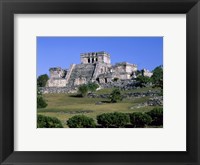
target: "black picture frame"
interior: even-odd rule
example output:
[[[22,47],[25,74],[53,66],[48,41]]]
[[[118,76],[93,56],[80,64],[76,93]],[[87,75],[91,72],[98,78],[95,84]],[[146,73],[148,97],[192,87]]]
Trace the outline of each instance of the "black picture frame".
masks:
[[[198,55],[200,55],[200,4],[199,0],[0,0],[0,76],[0,160],[1,164],[71,164],[90,164],[94,165],[99,164],[109,165],[116,164],[125,164],[154,165],[158,164],[169,165],[196,165],[200,164],[200,113],[199,111],[200,101],[198,102],[200,91],[200,59]],[[14,66],[14,14],[35,14],[43,14],[88,13],[99,13],[97,14],[109,13],[132,14],[130,13],[161,14],[186,14],[187,23],[186,27],[187,31],[186,37],[187,37],[187,152],[100,152],[20,152],[14,151]]]

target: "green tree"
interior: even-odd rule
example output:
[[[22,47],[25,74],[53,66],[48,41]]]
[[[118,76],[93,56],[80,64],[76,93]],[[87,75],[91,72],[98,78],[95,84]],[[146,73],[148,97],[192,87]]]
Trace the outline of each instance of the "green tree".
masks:
[[[163,67],[161,66],[156,67],[153,71],[153,74],[151,78],[152,78],[152,81],[155,87],[161,87],[159,88],[163,89]]]
[[[62,124],[60,120],[54,117],[50,117],[41,115],[37,115],[37,128],[63,128]]]
[[[37,79],[37,85],[40,87],[45,87],[47,82],[49,78],[47,74],[42,74],[44,75],[40,75]]]
[[[89,90],[87,85],[85,84],[81,85],[78,87],[78,93],[80,93],[82,97],[88,96],[87,95]]]
[[[67,125],[71,128],[94,128],[96,125],[94,120],[92,120],[94,119],[83,115],[76,115],[72,117],[67,120]]]
[[[151,78],[150,78],[146,76],[139,75],[138,77],[137,75],[136,82],[137,80],[140,84],[140,87],[144,87],[149,83],[151,82]]]
[[[87,84],[88,88],[89,91],[93,92],[97,91],[96,90],[99,86],[99,85],[93,82],[91,82]]]
[[[121,101],[122,100],[122,96],[120,90],[118,89],[114,89],[110,95],[110,98],[112,103],[116,103],[117,101]]]

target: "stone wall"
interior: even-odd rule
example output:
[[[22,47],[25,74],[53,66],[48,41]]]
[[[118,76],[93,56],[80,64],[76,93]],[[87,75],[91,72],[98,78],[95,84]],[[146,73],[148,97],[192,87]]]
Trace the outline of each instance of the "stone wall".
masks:
[[[151,77],[153,74],[153,73],[146,69],[143,69],[142,71],[142,75],[147,77]]]
[[[115,81],[113,80],[110,82],[103,84],[101,84],[99,85],[103,88],[119,88],[123,90],[135,89],[136,88],[138,83],[134,80],[128,79],[130,80],[119,80]]]
[[[65,70],[59,67],[53,67],[55,68],[50,68],[49,70],[50,74],[50,78],[64,78],[67,73],[67,70]]]
[[[157,97],[150,98],[147,103],[149,104],[147,105],[154,106],[162,106],[163,104],[163,96],[155,96]]]
[[[110,60],[110,55],[107,53],[103,51],[99,52],[95,52],[83,53],[81,55],[81,64],[85,64],[96,63],[105,63],[109,64],[111,63]]]
[[[137,65],[132,64],[125,62],[121,62],[123,63],[118,63],[113,66],[112,67],[112,71],[116,73],[118,78],[121,79],[131,79],[132,77],[136,77],[134,76],[136,71],[137,71]]]
[[[163,104],[162,101],[162,96],[159,96],[160,93],[158,92],[152,92],[148,91],[150,92],[133,92],[122,94],[122,98],[127,99],[139,98],[144,97],[153,97],[149,99],[148,104],[154,106],[158,105],[162,105]],[[90,98],[109,98],[110,94],[101,94],[89,93],[88,96]]]
[[[74,86],[83,85],[81,84],[86,84],[87,82],[85,77],[77,77],[79,78],[75,78],[74,82]]]
[[[46,88],[47,87],[65,87],[67,83],[67,80],[65,79],[49,79],[47,82]]]
[[[122,63],[117,63],[113,66],[113,70],[115,70],[117,72],[121,72],[124,73],[122,72],[130,73],[138,71],[137,70],[137,65],[128,63],[126,62],[120,62]]]
[[[62,87],[41,87],[38,89],[42,92],[40,93],[46,94],[61,93],[76,93],[77,91],[77,89],[76,88]]]

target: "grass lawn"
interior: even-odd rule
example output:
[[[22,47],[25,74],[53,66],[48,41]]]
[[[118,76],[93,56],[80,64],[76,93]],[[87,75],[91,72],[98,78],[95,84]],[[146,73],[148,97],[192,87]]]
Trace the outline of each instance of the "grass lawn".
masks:
[[[49,105],[47,107],[42,109],[38,109],[37,113],[40,114],[52,117],[57,117],[62,123],[64,127],[67,127],[66,122],[69,118],[75,115],[79,114],[83,114],[96,120],[96,116],[103,113],[116,112],[130,113],[133,112],[145,112],[153,109],[155,107],[149,106],[140,106],[141,103],[145,102],[150,98],[146,97],[140,98],[136,98],[129,100],[124,100],[120,102],[116,103],[103,103],[99,105],[95,104],[102,101],[106,102],[110,102],[109,101],[108,99],[96,98],[87,98],[75,97],[75,95],[71,94],[44,94],[43,96]],[[97,94],[100,94],[111,93],[112,89],[104,89],[97,91]],[[143,88],[142,92],[150,90],[154,90],[156,89]],[[137,89],[133,91],[127,91],[130,92],[139,92]]]

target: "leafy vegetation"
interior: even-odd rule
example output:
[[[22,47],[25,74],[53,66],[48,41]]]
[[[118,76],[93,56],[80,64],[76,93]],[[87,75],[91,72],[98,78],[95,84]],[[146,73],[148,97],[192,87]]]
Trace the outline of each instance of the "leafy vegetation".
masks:
[[[63,128],[63,127],[60,120],[54,117],[50,117],[41,115],[37,115],[37,128]]]
[[[151,125],[153,125],[158,126],[163,125],[163,108],[154,108],[154,109],[146,113],[150,116],[151,116],[152,120]]]
[[[110,113],[103,113],[105,114],[98,115],[97,118],[97,123],[101,125],[106,128],[112,125],[113,123],[113,115]]]
[[[99,86],[98,84],[90,82],[90,83],[87,84],[88,90],[92,92],[95,92],[96,90]]]
[[[122,96],[120,90],[118,89],[114,89],[110,95],[110,99],[112,103],[116,103],[117,101],[121,101],[122,100]]]
[[[153,74],[151,78],[153,83],[155,87],[161,87],[159,88],[163,89],[163,67],[161,66],[156,67],[153,71]]]
[[[146,87],[148,83],[149,83],[151,82],[151,78],[146,76],[140,75],[138,77],[137,75],[136,81],[138,81],[141,88],[142,87]]]
[[[40,75],[37,79],[37,85],[40,87],[45,87],[47,82],[49,79],[48,75],[46,74],[42,74],[44,75]]]
[[[63,127],[69,127],[66,123],[66,121],[76,115],[84,115],[93,119],[97,125],[97,119],[96,121],[97,116],[98,116],[105,113],[112,113],[116,112],[121,113],[128,114],[136,112],[141,112],[143,113],[151,111],[152,109],[162,107],[160,106],[139,106],[143,103],[148,101],[150,97],[145,97],[129,99],[124,99],[121,101],[116,103],[112,103],[110,102],[110,98],[96,98],[82,97],[84,98],[77,97],[73,97],[71,96],[76,96],[78,94],[67,94],[61,93],[59,94],[43,94],[42,96],[44,99],[48,104],[49,105],[45,108],[38,108],[37,113],[43,115],[51,117],[55,117],[59,119],[62,123]],[[154,91],[160,91],[160,88],[144,87],[142,88],[133,89],[125,91],[120,91],[122,95],[127,92],[148,92],[149,90]],[[110,94],[114,89],[115,88],[110,88],[106,89],[107,88],[96,91],[95,93],[100,94]],[[125,127],[131,127],[130,123],[124,126]],[[146,126],[149,127],[154,127],[156,126],[151,125]],[[95,103],[100,103],[98,102],[103,102],[99,105]],[[118,126],[113,126],[116,127]]]
[[[96,126],[94,121],[93,119],[83,115],[77,115],[73,116],[71,119],[70,117],[68,121],[67,119],[67,125],[71,128],[94,128]]]
[[[91,83],[80,85],[78,89],[78,93],[81,94],[82,97],[86,97],[89,91],[91,92],[95,92],[96,90],[99,86],[98,84],[90,82]]]
[[[139,112],[135,112],[135,113],[130,114],[130,120],[131,124],[135,127],[144,127],[151,123],[152,121],[151,115],[150,117],[148,114]]]
[[[139,86],[141,87],[145,87],[150,86],[148,85],[152,83],[154,87],[158,87],[162,89],[163,89],[163,67],[161,66],[156,67],[153,71],[153,73],[152,77],[143,76],[142,71],[139,71],[139,69],[136,73],[137,76],[136,81],[139,82]]]
[[[48,105],[47,104],[40,91],[39,90],[38,88],[37,90],[37,108],[44,108]]]
[[[48,105],[47,104],[43,97],[41,96],[37,96],[37,108],[44,108]]]
[[[81,85],[80,85],[78,89],[78,93],[80,93],[82,97],[83,97],[87,96],[89,89],[88,91],[88,86],[85,84]]]
[[[97,120],[98,124],[99,124],[106,128],[111,126],[120,127],[124,127],[125,125],[129,123],[129,115],[128,115],[124,113],[115,112],[113,113],[105,113],[97,116]]]

